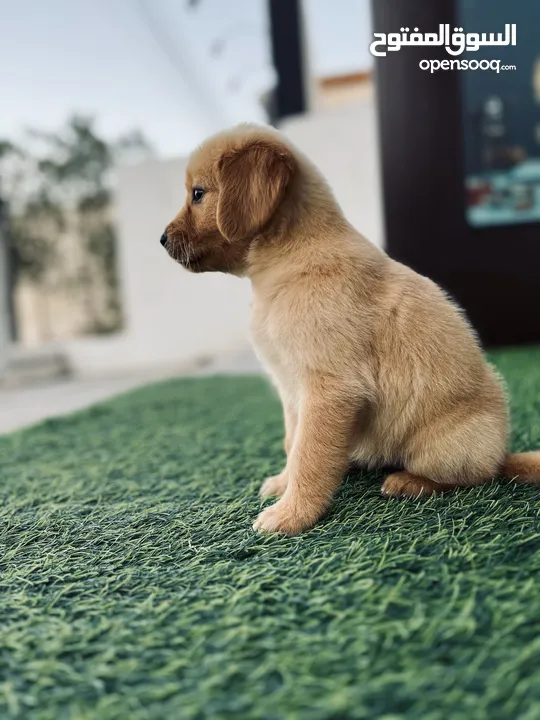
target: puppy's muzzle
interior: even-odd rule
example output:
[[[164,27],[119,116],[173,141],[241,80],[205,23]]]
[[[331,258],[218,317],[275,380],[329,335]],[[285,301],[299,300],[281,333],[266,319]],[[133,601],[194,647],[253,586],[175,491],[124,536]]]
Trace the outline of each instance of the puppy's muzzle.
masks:
[[[167,246],[168,238],[166,230],[162,235],[160,239],[160,242],[163,247],[166,248]]]

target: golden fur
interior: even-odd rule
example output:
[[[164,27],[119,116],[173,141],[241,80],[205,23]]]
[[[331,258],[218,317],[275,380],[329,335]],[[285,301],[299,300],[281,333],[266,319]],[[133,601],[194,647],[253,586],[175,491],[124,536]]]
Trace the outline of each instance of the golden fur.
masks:
[[[283,404],[287,463],[281,474],[263,482],[261,496],[281,496],[277,502],[262,511],[253,526],[260,531],[294,534],[313,526],[325,512],[351,461],[371,468],[389,466],[403,468],[387,477],[381,491],[388,496],[417,496],[490,481],[498,472],[530,482],[540,481],[540,453],[507,455],[508,411],[502,380],[485,360],[474,333],[461,310],[433,282],[392,259],[361,236],[346,219],[320,172],[275,130],[245,124],[209,139],[193,154],[187,169],[185,206],[167,228],[167,249],[171,256],[194,272],[213,270],[249,277],[253,288],[252,333],[254,343],[277,388]],[[192,187],[199,187],[205,193],[199,202],[192,202]]]

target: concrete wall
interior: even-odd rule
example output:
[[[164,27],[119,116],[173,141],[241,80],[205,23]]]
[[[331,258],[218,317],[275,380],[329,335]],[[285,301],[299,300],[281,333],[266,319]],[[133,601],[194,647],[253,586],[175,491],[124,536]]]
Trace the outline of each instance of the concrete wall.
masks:
[[[164,162],[154,161],[121,170],[118,179],[118,200],[117,211],[120,245],[120,271],[126,320],[125,332],[114,338],[87,338],[69,343],[67,347],[74,369],[84,375],[121,372],[151,367],[189,363],[199,357],[240,353],[249,346],[248,332],[250,289],[248,281],[217,274],[191,275],[173,262],[159,246],[160,233],[184,203],[184,181],[185,159]],[[347,216],[358,229],[375,243],[382,244],[382,234],[377,143],[373,101],[367,98],[350,107],[329,109],[288,121],[282,129],[318,166],[327,177]]]

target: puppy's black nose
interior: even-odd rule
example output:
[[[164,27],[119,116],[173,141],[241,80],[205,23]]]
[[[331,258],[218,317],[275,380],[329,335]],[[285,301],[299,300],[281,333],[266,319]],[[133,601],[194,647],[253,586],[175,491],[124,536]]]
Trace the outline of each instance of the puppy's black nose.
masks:
[[[165,231],[162,235],[160,239],[160,243],[164,248],[167,244],[168,237],[167,236],[167,232]]]

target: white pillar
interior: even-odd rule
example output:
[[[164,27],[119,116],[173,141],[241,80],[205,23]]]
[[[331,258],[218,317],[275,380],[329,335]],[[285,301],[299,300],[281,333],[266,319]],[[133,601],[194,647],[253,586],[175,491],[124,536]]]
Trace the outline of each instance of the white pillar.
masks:
[[[313,69],[313,42],[309,32],[309,24],[307,19],[308,11],[306,0],[300,0],[299,6],[300,12],[300,25],[301,43],[303,59],[303,75],[306,109],[306,113],[312,113],[316,108],[317,96],[316,79]]]
[[[0,200],[0,379],[7,364],[8,349],[10,340],[9,306],[8,299],[8,291],[7,255],[6,238],[3,229],[2,206]]]

